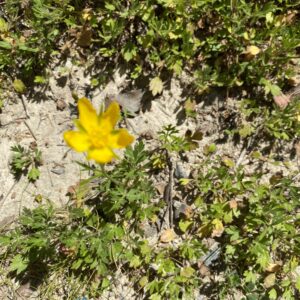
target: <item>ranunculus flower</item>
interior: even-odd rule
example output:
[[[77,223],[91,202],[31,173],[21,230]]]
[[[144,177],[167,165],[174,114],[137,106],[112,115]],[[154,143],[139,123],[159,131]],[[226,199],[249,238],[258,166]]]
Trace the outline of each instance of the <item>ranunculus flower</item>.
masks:
[[[105,112],[100,112],[98,115],[88,98],[82,98],[78,100],[79,119],[74,121],[78,131],[66,131],[64,134],[64,138],[67,144],[76,151],[81,152],[87,152],[87,159],[92,159],[99,163],[107,163],[118,156],[114,153],[113,149],[125,148],[134,141],[134,137],[128,133],[127,129],[113,129],[120,118],[120,109],[117,102],[112,102]]]

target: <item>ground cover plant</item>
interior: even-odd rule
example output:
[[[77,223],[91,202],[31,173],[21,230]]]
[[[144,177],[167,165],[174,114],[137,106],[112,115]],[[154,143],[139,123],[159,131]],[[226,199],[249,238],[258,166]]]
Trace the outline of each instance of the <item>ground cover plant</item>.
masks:
[[[33,205],[24,208],[15,222],[1,223],[0,244],[0,295],[10,289],[10,297],[21,297],[15,285],[26,285],[42,299],[239,299],[296,299],[300,298],[299,166],[300,148],[299,144],[300,24],[298,1],[246,1],[190,0],[106,1],[38,0],[24,1],[6,0],[0,8],[0,117],[4,116],[10,106],[20,102],[26,116],[15,120],[0,119],[0,130],[25,119],[24,123],[34,141],[27,146],[22,144],[18,134],[12,147],[10,160],[7,164],[17,183],[25,178],[26,184],[38,188],[29,196]],[[39,128],[44,116],[30,123],[30,108],[36,98],[49,101],[54,99],[57,110],[54,115],[66,109],[74,120],[75,129],[68,125],[56,131],[62,140],[57,143],[71,147],[59,159],[60,164],[71,151],[82,153],[84,158],[70,163],[79,167],[82,175],[67,190],[68,202],[58,205],[51,193],[46,197],[38,182],[51,171],[42,169],[50,158],[43,154],[52,141],[39,141],[32,128]],[[155,108],[154,103],[169,99],[160,110],[168,109],[176,92],[171,88],[176,79],[182,90],[176,109],[171,112],[176,121],[172,124],[164,123],[157,132],[138,134],[136,128],[144,126],[138,117]],[[118,67],[126,76],[126,85],[114,99],[102,99],[102,107],[94,107],[87,97],[106,87],[112,79]],[[72,84],[69,90],[73,101],[64,102],[65,90],[56,98],[50,93],[55,76],[60,76],[56,88],[68,85],[73,66],[84,69],[84,76],[89,78],[89,85],[80,91],[80,83]],[[10,189],[4,197],[0,194],[0,204],[10,196]],[[226,96],[209,101],[214,93]],[[58,167],[52,173],[60,175],[65,173]],[[150,118],[147,125],[150,130],[155,122]],[[142,100],[133,98],[134,93],[141,94]],[[128,101],[139,108],[132,111]],[[48,174],[53,190],[55,185]],[[164,119],[158,114],[153,118]]]

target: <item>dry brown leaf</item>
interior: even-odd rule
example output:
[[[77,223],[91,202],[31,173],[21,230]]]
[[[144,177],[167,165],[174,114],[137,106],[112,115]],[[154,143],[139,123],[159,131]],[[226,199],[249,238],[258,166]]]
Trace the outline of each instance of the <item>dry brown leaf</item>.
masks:
[[[292,96],[283,94],[278,96],[273,96],[273,98],[275,102],[279,107],[279,108],[283,109],[288,105],[291,100],[291,97]]]
[[[172,241],[176,238],[176,234],[173,229],[169,228],[171,229],[165,229],[167,230],[163,231],[160,237],[160,241],[164,243],[168,243]]]
[[[106,107],[107,106],[113,101],[117,101],[122,107],[124,109],[133,114],[137,113],[141,108],[142,104],[142,98],[144,93],[143,91],[139,89],[139,90],[135,89],[124,93],[116,94],[111,94],[107,95],[105,103]]]
[[[229,203],[229,207],[232,209],[237,208],[238,204],[236,200],[230,200]]]
[[[199,269],[200,275],[203,277],[209,276],[211,275],[210,270],[206,265],[202,264]]]
[[[267,289],[271,287],[275,284],[276,276],[274,273],[269,274],[266,278],[265,276],[264,283],[265,284],[263,284],[266,289]]]
[[[77,44],[81,47],[89,47],[91,43],[92,37],[92,29],[88,25],[84,25],[81,30],[77,35]]]
[[[272,263],[268,264],[268,265],[265,270],[268,272],[273,273],[274,273],[279,271],[282,265],[282,262],[278,262],[276,263]]]
[[[222,222],[218,219],[214,219],[212,222],[212,223],[214,226],[214,228],[212,232],[211,237],[220,237],[224,231],[224,227]]]
[[[256,46],[252,45],[249,46],[248,45],[244,53],[247,55],[254,56],[255,56],[260,53],[261,49]]]
[[[299,141],[294,145],[294,149],[295,147],[297,157],[300,158],[300,141]]]

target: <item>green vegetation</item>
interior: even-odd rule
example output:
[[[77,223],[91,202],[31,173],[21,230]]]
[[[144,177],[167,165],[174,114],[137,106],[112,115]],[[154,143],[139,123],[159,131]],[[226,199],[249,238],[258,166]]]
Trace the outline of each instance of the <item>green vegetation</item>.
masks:
[[[35,181],[39,178],[40,172],[38,168],[42,163],[41,150],[40,152],[34,144],[30,149],[26,149],[20,145],[17,145],[10,148],[13,153],[12,160],[10,164],[12,173],[13,173],[16,179],[19,179],[24,173],[30,181]]]
[[[42,299],[50,299],[60,291],[62,283],[68,287],[65,291],[65,299],[96,298],[115,284],[118,274],[125,274],[133,284],[134,295],[153,300],[168,299],[195,299],[197,293],[204,294],[213,299],[234,299],[239,292],[245,300],[264,299],[300,299],[300,225],[299,206],[300,188],[295,181],[297,174],[265,176],[260,168],[246,168],[229,158],[218,155],[218,142],[205,146],[193,176],[173,179],[174,167],[171,156],[182,157],[197,148],[197,142],[203,138],[203,132],[188,132],[181,136],[176,127],[169,125],[158,133],[158,147],[148,152],[141,141],[126,149],[124,158],[110,168],[102,165],[79,164],[88,174],[88,179],[82,181],[71,191],[69,204],[57,209],[49,199],[41,198],[35,209],[24,209],[15,226],[3,228],[0,235],[1,274],[24,282],[29,281],[38,289]],[[83,64],[94,70],[90,88],[103,87],[117,66],[123,65],[134,86],[143,77],[153,98],[162,93],[171,78],[187,75],[192,83],[184,83],[183,108],[186,118],[196,119],[195,107],[199,97],[216,87],[243,95],[236,100],[231,126],[226,118],[223,125],[217,125],[224,136],[244,142],[254,165],[268,161],[272,155],[264,157],[258,145],[262,140],[272,144],[283,142],[296,142],[300,134],[300,105],[296,93],[292,96],[291,89],[300,84],[295,78],[300,68],[300,4],[291,0],[268,1],[220,0],[140,0],[119,1],[36,0],[26,1],[6,0],[0,9],[0,84],[25,96],[36,85],[46,85],[51,72],[51,65],[70,56],[75,64]],[[39,179],[38,166],[42,164],[41,153],[36,147],[27,149],[18,145],[12,148],[11,170],[17,179],[24,175],[33,182]],[[184,208],[178,212],[172,202],[172,188],[184,198]],[[166,179],[167,186],[160,196],[154,181],[157,174]],[[275,106],[277,96],[291,103]],[[1,95],[0,112],[6,102]],[[92,68],[100,62],[104,69]],[[215,243],[215,250],[209,243],[212,239]]]
[[[2,261],[9,262],[9,274],[21,278],[42,278],[42,288],[46,296],[59,288],[59,282],[51,282],[51,289],[45,289],[53,277],[69,282],[71,279],[79,282],[82,289],[73,288],[67,296],[71,300],[80,293],[93,297],[99,296],[101,292],[112,284],[115,272],[120,269],[136,284],[137,293],[145,293],[152,299],[166,299],[193,298],[193,293],[202,286],[201,277],[201,269],[204,255],[208,249],[204,242],[206,238],[212,237],[218,240],[220,253],[210,270],[223,273],[224,280],[214,282],[209,296],[224,299],[238,290],[255,299],[263,299],[261,295],[269,295],[267,299],[277,299],[280,295],[285,299],[294,299],[299,287],[300,278],[295,268],[299,265],[299,237],[297,230],[299,219],[297,210],[300,188],[294,185],[292,177],[273,176],[268,183],[262,183],[260,173],[246,174],[241,167],[235,168],[234,162],[227,158],[221,158],[209,150],[207,158],[200,163],[198,176],[185,182],[179,181],[183,194],[193,195],[184,211],[175,220],[173,229],[165,229],[157,242],[151,244],[147,236],[147,226],[154,228],[162,222],[159,211],[167,209],[164,200],[154,204],[151,200],[155,195],[153,184],[149,179],[151,171],[147,153],[141,141],[133,148],[127,149],[124,159],[111,171],[106,171],[102,168],[83,165],[81,166],[93,173],[89,179],[81,182],[80,186],[73,193],[71,202],[67,207],[56,209],[49,201],[32,210],[25,209],[21,216],[17,227],[2,234],[1,243],[3,248]],[[171,132],[169,127],[161,136],[166,136]],[[177,138],[170,145],[176,144]]]

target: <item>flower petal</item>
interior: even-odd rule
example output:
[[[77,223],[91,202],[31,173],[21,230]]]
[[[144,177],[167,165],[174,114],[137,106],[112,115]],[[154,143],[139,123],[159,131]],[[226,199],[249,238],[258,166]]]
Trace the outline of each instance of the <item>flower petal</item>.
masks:
[[[111,128],[110,130],[112,130],[113,129],[120,118],[120,108],[118,103],[114,101],[114,102],[111,103],[107,109],[101,116],[101,120],[105,122],[102,123],[106,124],[109,123]]]
[[[121,129],[113,132],[109,137],[109,143],[112,148],[124,148],[126,147],[134,141],[134,137],[128,133],[127,129]]]
[[[117,157],[115,153],[108,147],[101,147],[103,148],[91,149],[88,152],[88,159],[92,159],[99,163],[107,163],[111,161],[112,159]]]
[[[98,125],[98,118],[96,110],[95,110],[90,101],[86,98],[82,98],[78,100],[79,118],[80,125],[88,132],[90,132],[94,130]]]
[[[88,135],[86,133],[74,131],[67,131],[65,132],[64,133],[64,139],[68,145],[70,147],[79,152],[87,151],[91,145]]]

